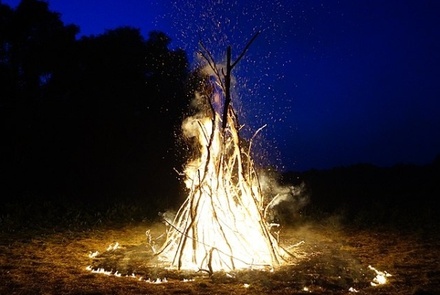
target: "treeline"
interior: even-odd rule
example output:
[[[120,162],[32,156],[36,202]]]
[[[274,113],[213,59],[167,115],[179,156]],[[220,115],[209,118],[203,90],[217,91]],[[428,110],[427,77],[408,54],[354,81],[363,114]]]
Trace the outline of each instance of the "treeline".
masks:
[[[304,211],[305,215],[310,214],[316,217],[337,216],[344,223],[363,226],[397,225],[406,228],[435,227],[440,229],[440,217],[438,213],[440,206],[438,199],[440,195],[440,155],[431,164],[422,166],[407,164],[401,164],[390,167],[380,167],[369,164],[361,164],[324,170],[311,170],[299,173],[289,172],[283,175],[284,183],[297,184],[304,183],[306,189],[305,193],[310,197],[310,201]]]
[[[4,198],[27,195],[34,196],[59,196],[63,195],[87,198],[101,198],[136,195],[158,203],[167,203],[177,192],[180,182],[173,168],[180,169],[183,162],[182,149],[176,142],[176,136],[193,91],[188,82],[191,75],[187,55],[182,49],[173,50],[169,47],[171,40],[164,32],[152,31],[146,40],[137,28],[123,27],[107,31],[100,35],[77,38],[80,29],[75,25],[64,25],[58,13],[49,10],[47,2],[35,0],[23,0],[15,9],[0,3],[0,97],[1,143],[0,147],[2,194]]]

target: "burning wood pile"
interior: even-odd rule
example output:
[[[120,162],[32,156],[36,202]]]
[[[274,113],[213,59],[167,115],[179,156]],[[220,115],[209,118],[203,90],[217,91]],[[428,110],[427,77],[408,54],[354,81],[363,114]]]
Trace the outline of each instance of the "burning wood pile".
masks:
[[[227,47],[227,59],[225,67],[217,65],[211,55],[202,44],[202,55],[206,62],[206,89],[196,94],[195,101],[198,111],[195,115],[185,119],[182,125],[184,137],[193,141],[196,157],[188,162],[184,171],[186,187],[190,190],[187,198],[178,211],[174,219],[168,221],[167,239],[161,248],[155,253],[160,259],[170,264],[171,268],[205,271],[210,274],[220,270],[253,269],[272,268],[282,263],[288,253],[280,246],[270,230],[270,226],[264,217],[264,207],[267,202],[263,197],[258,175],[251,157],[252,138],[245,149],[239,134],[239,127],[236,113],[231,102],[231,71],[244,54],[257,35],[255,35],[234,63],[231,59],[231,48]]]

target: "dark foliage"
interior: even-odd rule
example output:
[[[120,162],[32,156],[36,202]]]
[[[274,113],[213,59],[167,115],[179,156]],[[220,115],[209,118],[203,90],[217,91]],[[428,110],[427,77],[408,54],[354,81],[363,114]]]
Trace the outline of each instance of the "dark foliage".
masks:
[[[180,169],[183,162],[175,137],[189,100],[187,81],[189,74],[188,60],[185,51],[169,49],[170,38],[161,32],[152,32],[146,41],[137,29],[129,27],[116,28],[97,36],[90,36],[77,39],[78,26],[63,24],[59,14],[48,10],[48,2],[35,0],[22,0],[15,10],[0,3],[0,109],[2,144],[0,148],[2,192],[4,198],[27,195],[37,198],[63,195],[88,200],[136,194],[159,206],[167,206],[178,194],[180,182],[172,168]]]

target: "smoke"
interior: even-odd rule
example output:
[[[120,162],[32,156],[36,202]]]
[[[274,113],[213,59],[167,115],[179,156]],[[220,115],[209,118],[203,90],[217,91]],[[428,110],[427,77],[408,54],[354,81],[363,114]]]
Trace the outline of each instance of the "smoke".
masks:
[[[199,125],[198,124],[198,117],[202,117],[198,115],[194,116],[193,116],[185,118],[182,124],[182,128],[183,136],[188,139],[190,139],[197,136],[198,134]],[[195,95],[198,96],[200,95]]]
[[[264,213],[266,220],[271,223],[276,223],[284,225],[296,223],[300,216],[300,212],[309,202],[309,198],[304,182],[297,186],[291,185],[280,185],[279,177],[276,173],[269,171],[264,171],[259,174],[260,185],[264,196],[268,201]]]
[[[176,216],[176,212],[173,210],[168,210],[164,212],[159,212],[158,214],[161,218],[161,220],[164,224],[168,226],[168,225],[173,224],[175,216]]]

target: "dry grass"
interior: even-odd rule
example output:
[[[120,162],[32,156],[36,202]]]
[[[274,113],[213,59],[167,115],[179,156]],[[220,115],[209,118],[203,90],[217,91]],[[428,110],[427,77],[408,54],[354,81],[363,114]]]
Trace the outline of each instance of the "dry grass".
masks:
[[[0,294],[348,294],[351,286],[363,294],[440,294],[440,242],[437,234],[427,232],[405,233],[375,229],[363,230],[349,230],[331,222],[322,222],[285,229],[281,233],[280,240],[285,247],[303,241],[304,243],[294,248],[296,259],[272,272],[251,270],[227,273],[217,273],[211,277],[204,273],[179,272],[165,269],[156,264],[147,245],[145,231],[150,228],[153,236],[158,236],[164,229],[162,225],[141,222],[116,228],[102,226],[96,229],[55,232],[44,232],[26,231],[0,234]],[[376,275],[367,265],[392,274],[387,284],[376,287],[369,285]],[[94,268],[102,267],[123,273],[122,277],[93,273],[85,268],[91,264]],[[167,282],[158,284],[146,282],[147,278],[153,280],[167,278]],[[106,251],[107,247],[116,242],[121,245],[118,250]],[[102,253],[95,258],[90,258],[88,254],[95,251]],[[137,277],[124,277],[134,273]]]

